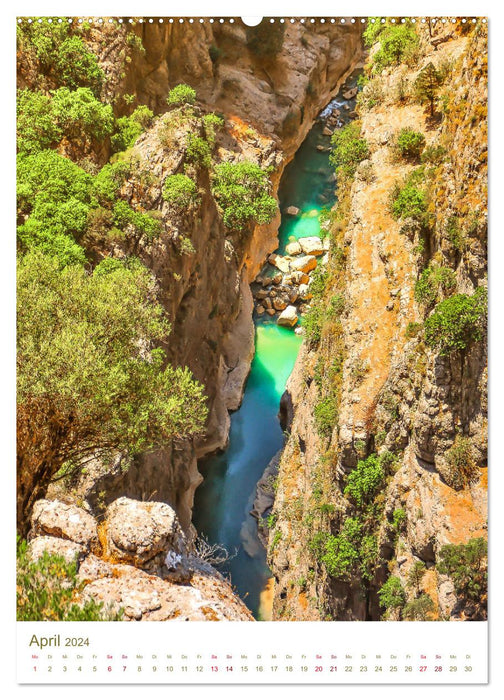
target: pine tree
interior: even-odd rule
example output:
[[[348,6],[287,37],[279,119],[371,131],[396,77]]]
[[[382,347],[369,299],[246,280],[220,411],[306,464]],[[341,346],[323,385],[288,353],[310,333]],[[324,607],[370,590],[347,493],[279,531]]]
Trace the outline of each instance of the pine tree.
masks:
[[[429,101],[430,107],[430,116],[434,117],[434,102],[439,88],[442,83],[442,79],[441,75],[431,61],[426,67],[421,70],[415,82],[415,88],[418,98],[422,101]]]

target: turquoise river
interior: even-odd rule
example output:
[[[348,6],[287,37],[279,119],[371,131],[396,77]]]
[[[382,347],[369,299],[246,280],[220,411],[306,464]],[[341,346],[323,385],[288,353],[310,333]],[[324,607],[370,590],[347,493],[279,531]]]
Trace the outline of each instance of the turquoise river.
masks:
[[[257,482],[271,459],[283,445],[284,437],[278,418],[280,399],[295,362],[302,339],[291,330],[277,326],[275,318],[255,317],[255,352],[241,407],[232,414],[228,448],[224,452],[202,459],[198,466],[205,480],[196,492],[193,521],[196,529],[212,543],[218,543],[237,555],[218,568],[229,577],[233,586],[257,619],[266,619],[269,613],[261,599],[271,575],[266,562],[266,553],[257,536],[257,524],[250,514]],[[339,93],[317,120],[293,159],[285,169],[279,188],[279,202],[282,213],[288,206],[297,206],[301,212],[297,218],[282,214],[278,252],[283,253],[288,242],[303,236],[320,235],[320,212],[325,207],[331,207],[335,201],[334,169],[329,164],[330,136],[322,133],[326,127],[325,118],[333,108],[341,109],[343,121],[353,106],[352,100],[345,109],[345,102]]]

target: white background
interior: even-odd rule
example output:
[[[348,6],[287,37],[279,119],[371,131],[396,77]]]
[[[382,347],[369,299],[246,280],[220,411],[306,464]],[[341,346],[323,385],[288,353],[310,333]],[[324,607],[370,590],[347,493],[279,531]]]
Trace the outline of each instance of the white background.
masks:
[[[3,83],[1,87],[2,106],[1,179],[2,214],[0,231],[3,268],[0,273],[2,321],[1,363],[2,393],[0,424],[3,450],[1,466],[3,492],[0,509],[2,518],[1,541],[3,545],[0,610],[2,614],[0,662],[1,666],[0,687],[6,697],[32,698],[106,697],[113,693],[123,698],[136,698],[147,692],[150,698],[172,698],[179,695],[210,698],[304,698],[315,692],[318,698],[429,698],[495,698],[504,696],[504,644],[499,644],[504,638],[504,625],[502,599],[503,553],[500,540],[503,530],[503,451],[499,443],[504,417],[500,399],[504,389],[501,350],[503,346],[503,321],[504,233],[502,223],[503,180],[502,176],[504,119],[502,94],[504,65],[503,54],[504,37],[503,12],[496,2],[482,1],[436,2],[429,0],[411,3],[393,1],[333,2],[318,0],[260,0],[233,2],[229,0],[162,2],[152,0],[85,2],[23,1],[15,3],[11,1],[3,8],[1,42]],[[204,686],[17,686],[15,680],[15,407],[15,321],[14,312],[15,225],[15,17],[31,15],[82,16],[219,16],[378,16],[405,15],[411,16],[488,16],[490,33],[490,246],[489,250],[490,276],[490,534],[490,684],[486,686],[316,686]],[[436,635],[436,624],[432,622],[432,634]]]

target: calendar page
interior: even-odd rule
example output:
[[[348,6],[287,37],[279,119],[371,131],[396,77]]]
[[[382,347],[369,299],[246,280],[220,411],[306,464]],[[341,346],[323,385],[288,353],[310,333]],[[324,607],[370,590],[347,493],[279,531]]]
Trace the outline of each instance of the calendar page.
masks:
[[[482,684],[487,682],[487,418],[487,17],[478,16],[332,16],[323,13],[248,17],[236,15],[21,15],[15,19],[17,44],[17,382],[16,581],[17,679],[19,684]]]

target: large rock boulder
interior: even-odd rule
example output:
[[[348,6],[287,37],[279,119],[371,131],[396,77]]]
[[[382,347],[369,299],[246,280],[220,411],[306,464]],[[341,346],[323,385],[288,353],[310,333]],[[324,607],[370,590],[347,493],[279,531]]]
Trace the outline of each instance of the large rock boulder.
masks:
[[[316,236],[310,236],[308,237],[303,237],[298,239],[299,244],[302,250],[305,255],[312,255],[316,256],[324,254],[324,249],[323,244],[320,238]]]
[[[289,256],[293,256],[301,254],[303,251],[301,245],[299,241],[293,241],[289,243],[288,243],[286,247],[286,251]]]
[[[107,509],[103,528],[105,556],[114,561],[133,565],[148,571],[156,571],[165,565],[169,568],[176,568],[186,551],[186,542],[174,511],[168,504],[157,502],[141,502],[123,497],[113,502]]]
[[[290,304],[280,315],[277,322],[279,326],[293,327],[298,323],[298,317],[296,307]]]
[[[296,259],[291,262],[291,266],[293,270],[302,272],[307,273],[316,268],[317,264],[316,256],[311,255],[307,255],[300,258]]]
[[[299,208],[295,206],[290,206],[285,209],[285,214],[291,216],[295,217],[299,216],[300,212]]]
[[[32,561],[36,561],[42,557],[45,552],[51,555],[57,555],[62,557],[68,562],[72,562],[82,560],[88,551],[84,546],[69,540],[65,540],[57,537],[45,536],[37,536],[28,543],[28,556]]]
[[[43,499],[36,502],[34,506],[31,519],[32,535],[49,536],[69,540],[83,546],[87,550],[94,549],[98,544],[98,537],[95,519],[83,509],[71,504],[67,504],[57,500],[47,500]]]

